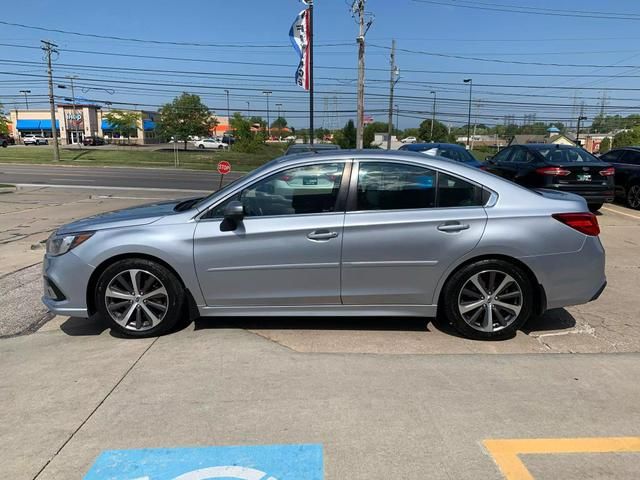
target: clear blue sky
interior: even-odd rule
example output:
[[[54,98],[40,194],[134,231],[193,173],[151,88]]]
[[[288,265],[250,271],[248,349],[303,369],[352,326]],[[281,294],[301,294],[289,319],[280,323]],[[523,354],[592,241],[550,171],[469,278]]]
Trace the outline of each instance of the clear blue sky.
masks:
[[[489,62],[433,56],[399,51],[396,58],[402,74],[397,89],[401,128],[414,126],[431,115],[431,90],[438,91],[438,118],[453,125],[465,123],[469,88],[461,82],[466,77],[474,78],[474,117],[487,124],[502,123],[502,115],[515,115],[520,122],[525,114],[535,113],[540,120],[569,120],[575,116],[574,101],[586,103],[586,115],[591,119],[599,110],[604,88],[640,88],[640,78],[624,78],[616,75],[640,75],[640,4],[636,1],[558,0],[554,1],[480,0],[459,3],[498,9],[497,4],[521,5],[541,13],[570,13],[576,11],[609,11],[626,13],[631,20],[534,15],[456,7],[454,0],[435,0],[443,5],[405,0],[367,0],[368,11],[376,17],[367,37],[367,111],[377,120],[385,121],[388,102],[388,48],[393,37],[401,49],[508,61],[611,65],[607,68],[556,67]],[[2,21],[86,33],[166,41],[232,44],[228,47],[174,46],[92,38],[0,25],[0,43],[36,47],[41,39],[53,40],[62,49],[55,63],[56,84],[62,82],[64,75],[79,75],[77,97],[127,103],[151,110],[185,90],[202,94],[205,103],[222,115],[226,115],[225,87],[231,91],[231,111],[247,111],[247,100],[253,113],[265,116],[266,102],[262,90],[272,90],[271,118],[280,103],[291,125],[307,127],[307,94],[292,83],[298,59],[289,44],[288,31],[295,15],[305,6],[297,0],[237,0],[233,2],[185,0],[178,2],[136,2],[117,0],[90,3],[72,0],[53,3],[43,0],[32,0],[26,8],[4,9]],[[349,12],[349,0],[316,0],[316,126],[334,126],[354,117],[357,69],[356,25]],[[0,98],[6,110],[25,106],[17,91],[27,88],[32,90],[32,108],[45,107],[46,79],[27,75],[44,75],[43,63],[19,64],[14,61],[42,62],[42,51],[0,45]],[[606,112],[628,114],[639,106],[640,92],[609,90]],[[482,73],[561,74],[569,77],[501,76]],[[176,57],[172,60],[127,57],[121,55]],[[66,50],[85,50],[112,54],[106,55],[74,53]],[[125,71],[121,68],[154,69],[160,72]],[[222,62],[265,63],[269,65],[242,65]],[[540,89],[533,86],[571,87],[564,89]],[[94,70],[67,65],[102,67]],[[619,64],[638,68],[614,68]],[[581,77],[585,74],[610,77]]]

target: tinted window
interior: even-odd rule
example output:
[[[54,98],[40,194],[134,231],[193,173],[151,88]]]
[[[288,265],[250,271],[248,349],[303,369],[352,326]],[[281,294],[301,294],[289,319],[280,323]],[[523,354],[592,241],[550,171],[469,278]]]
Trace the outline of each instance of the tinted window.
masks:
[[[614,150],[608,152],[604,154],[600,157],[601,160],[607,162],[613,162],[624,161],[620,158],[624,152],[625,151],[619,150]]]
[[[481,188],[461,179],[442,173],[438,173],[438,184],[437,203],[438,207],[454,207],[477,206],[482,206],[484,202]]]
[[[636,165],[640,165],[640,152],[635,151],[631,150],[627,150],[619,161],[622,163],[624,163]]]
[[[596,162],[601,162],[601,161],[584,150],[579,148],[557,148],[551,144],[549,147],[541,148],[537,149],[538,152],[544,156],[546,161],[550,163],[573,163]]]
[[[494,161],[498,163],[504,163],[508,161],[509,156],[513,150],[511,149],[505,149],[496,154],[493,158],[493,162]]]
[[[362,162],[359,167],[357,191],[357,210],[381,210],[431,208],[435,206],[436,192],[436,173],[431,170],[416,166],[390,163]]]
[[[277,173],[255,183],[213,209],[207,218],[223,217],[224,207],[231,201],[238,200],[243,203],[246,217],[325,213],[335,211],[336,205],[344,168],[344,163],[332,163],[297,167]]]

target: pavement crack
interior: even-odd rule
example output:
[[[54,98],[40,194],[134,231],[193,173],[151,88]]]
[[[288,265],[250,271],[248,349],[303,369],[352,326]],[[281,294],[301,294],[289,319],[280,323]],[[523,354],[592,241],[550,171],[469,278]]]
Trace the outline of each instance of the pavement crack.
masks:
[[[153,347],[160,337],[156,337],[144,350],[109,391],[107,393],[98,403],[95,407],[89,414],[72,433],[63,443],[53,455],[45,463],[32,479],[33,480],[38,479],[43,472],[50,464],[61,452],[92,417],[124,380],[142,359],[149,350]]]

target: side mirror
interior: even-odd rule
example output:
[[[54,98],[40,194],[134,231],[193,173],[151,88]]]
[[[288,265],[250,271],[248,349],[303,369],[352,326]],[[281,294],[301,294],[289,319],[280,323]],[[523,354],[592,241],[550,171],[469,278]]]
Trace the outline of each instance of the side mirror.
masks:
[[[242,202],[236,200],[231,202],[225,207],[224,212],[224,218],[226,219],[233,220],[237,222],[242,220],[244,217],[244,207]]]

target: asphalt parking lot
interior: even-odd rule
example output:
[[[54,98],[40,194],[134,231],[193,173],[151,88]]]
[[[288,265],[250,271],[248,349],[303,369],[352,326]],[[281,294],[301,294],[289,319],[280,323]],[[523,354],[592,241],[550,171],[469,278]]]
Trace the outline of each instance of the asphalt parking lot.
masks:
[[[595,303],[548,312],[509,341],[477,342],[457,337],[446,324],[418,319],[200,319],[178,332],[158,339],[131,340],[114,337],[98,321],[49,316],[39,302],[41,243],[58,224],[98,212],[181,195],[177,192],[112,191],[31,187],[0,196],[0,291],[4,297],[0,317],[0,438],[3,474],[12,479],[81,479],[105,450],[240,445],[309,444],[321,446],[324,470],[324,478],[544,479],[635,478],[640,470],[640,378],[637,281],[640,268],[640,213],[615,204],[606,206],[599,217],[607,258],[608,288]],[[530,477],[521,476],[523,466]]]

